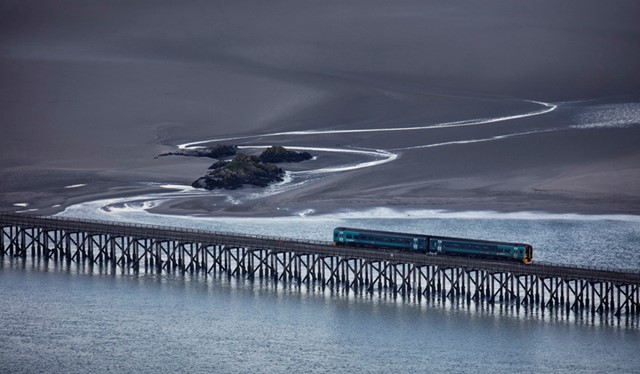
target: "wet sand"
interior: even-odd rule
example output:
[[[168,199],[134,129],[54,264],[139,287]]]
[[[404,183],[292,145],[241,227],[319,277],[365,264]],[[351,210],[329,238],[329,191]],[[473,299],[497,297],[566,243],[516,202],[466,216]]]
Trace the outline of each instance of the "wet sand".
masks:
[[[392,162],[354,170],[293,177],[293,182],[306,182],[270,195],[250,188],[220,198],[220,192],[169,200],[153,210],[162,213],[264,216],[290,214],[310,209],[320,212],[374,208],[569,212],[640,214],[640,78],[636,70],[640,66],[638,4],[625,0],[608,7],[597,1],[515,3],[503,1],[451,4],[412,1],[386,2],[347,1],[304,3],[284,1],[222,4],[194,2],[115,3],[85,2],[30,4],[22,2],[3,2],[0,18],[0,111],[3,115],[0,142],[0,211],[29,211],[50,215],[78,202],[164,191],[162,184],[187,185],[204,174],[212,160],[178,157],[154,157],[183,143],[230,137],[244,137],[230,142],[245,146],[280,144],[285,146],[342,149],[384,150],[397,156]],[[319,151],[317,160],[283,168],[300,171],[359,164],[378,158]],[[506,120],[493,120],[547,109],[534,100],[558,106],[551,112]],[[424,128],[458,121],[470,121],[475,124]],[[265,135],[312,130],[319,133]]]

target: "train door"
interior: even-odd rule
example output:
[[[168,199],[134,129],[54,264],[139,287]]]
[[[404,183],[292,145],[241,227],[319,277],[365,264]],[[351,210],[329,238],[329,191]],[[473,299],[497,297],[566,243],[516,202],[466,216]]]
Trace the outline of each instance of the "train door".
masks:
[[[442,240],[438,240],[433,238],[429,238],[428,241],[428,246],[427,250],[430,252],[441,252],[442,250]]]
[[[343,231],[336,231],[335,233],[334,242],[340,243],[344,243],[345,241],[345,236]]]
[[[434,246],[434,252],[442,252],[443,245],[442,240],[434,240],[435,245]]]

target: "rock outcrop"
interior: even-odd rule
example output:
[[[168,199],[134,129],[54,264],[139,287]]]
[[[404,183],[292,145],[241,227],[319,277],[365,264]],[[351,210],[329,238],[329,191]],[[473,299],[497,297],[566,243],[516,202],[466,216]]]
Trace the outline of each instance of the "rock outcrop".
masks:
[[[284,170],[270,163],[263,163],[259,157],[250,155],[238,154],[231,162],[219,161],[215,163],[209,168],[210,170],[205,176],[192,183],[193,188],[204,188],[210,190],[222,188],[225,189],[235,189],[240,188],[244,185],[252,185],[261,187],[265,187],[272,182],[281,181],[284,174]]]
[[[184,149],[173,152],[164,153],[158,156],[173,156],[207,157],[219,160],[210,166],[207,174],[192,183],[193,188],[202,188],[210,190],[217,189],[237,189],[249,185],[264,187],[273,182],[282,181],[284,170],[273,164],[285,162],[299,162],[311,159],[313,156],[307,152],[297,152],[288,150],[281,146],[272,146],[265,150],[260,156],[237,154],[238,147],[233,145],[217,144],[211,147],[191,149]],[[236,155],[232,161],[224,161],[224,158]]]
[[[284,147],[280,146],[273,146],[265,150],[259,157],[263,162],[268,163],[295,162],[299,162],[311,159],[313,157],[310,153],[306,152],[297,152],[288,150]]]

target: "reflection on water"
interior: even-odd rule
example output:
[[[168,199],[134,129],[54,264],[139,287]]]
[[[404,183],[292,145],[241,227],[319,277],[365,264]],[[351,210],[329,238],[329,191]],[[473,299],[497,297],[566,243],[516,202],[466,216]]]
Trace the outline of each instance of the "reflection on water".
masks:
[[[539,304],[531,305],[520,305],[516,302],[503,301],[491,304],[483,300],[479,301],[469,300],[463,295],[452,295],[436,292],[427,295],[405,294],[384,289],[380,292],[369,293],[363,289],[354,289],[342,284],[323,284],[319,282],[299,282],[294,280],[278,279],[267,277],[257,277],[253,279],[243,275],[231,276],[224,272],[215,270],[210,273],[192,271],[184,273],[178,270],[165,270],[159,271],[153,267],[143,267],[139,269],[109,265],[93,264],[87,261],[73,262],[38,259],[7,258],[0,262],[1,268],[41,272],[59,272],[64,274],[119,278],[133,280],[154,280],[162,283],[169,282],[201,283],[210,286],[220,286],[241,289],[251,290],[257,294],[265,292],[274,295],[290,297],[294,300],[304,295],[322,298],[404,305],[409,305],[420,308],[434,308],[447,312],[453,311],[471,316],[480,315],[521,319],[538,319],[556,322],[570,322],[576,324],[613,326],[638,327],[640,321],[639,316],[627,315],[616,317],[611,312],[602,315],[589,312],[589,307],[582,310],[568,310],[561,308],[541,308]]]
[[[122,372],[191,371],[202,372],[266,372],[301,370],[312,372],[407,372],[411,371],[458,372],[599,372],[605,370],[633,372],[639,364],[636,352],[640,339],[637,321],[558,312],[543,315],[539,310],[516,310],[511,306],[464,305],[464,301],[453,302],[449,299],[405,299],[401,297],[369,295],[342,289],[267,280],[250,281],[235,277],[171,274],[137,273],[130,269],[106,268],[71,263],[33,262],[5,257],[0,268],[0,296],[3,301],[0,311],[0,360],[7,371],[36,371],[56,372],[81,371]]]

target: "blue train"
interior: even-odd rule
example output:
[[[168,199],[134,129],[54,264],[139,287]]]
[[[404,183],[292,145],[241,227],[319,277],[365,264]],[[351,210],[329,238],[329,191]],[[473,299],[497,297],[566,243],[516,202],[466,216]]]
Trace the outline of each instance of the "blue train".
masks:
[[[333,238],[334,246],[354,246],[428,253],[426,252],[487,258],[519,261],[528,264],[532,263],[533,257],[533,250],[531,245],[519,243],[509,243],[467,239],[392,232],[378,231],[341,227],[334,228]]]

